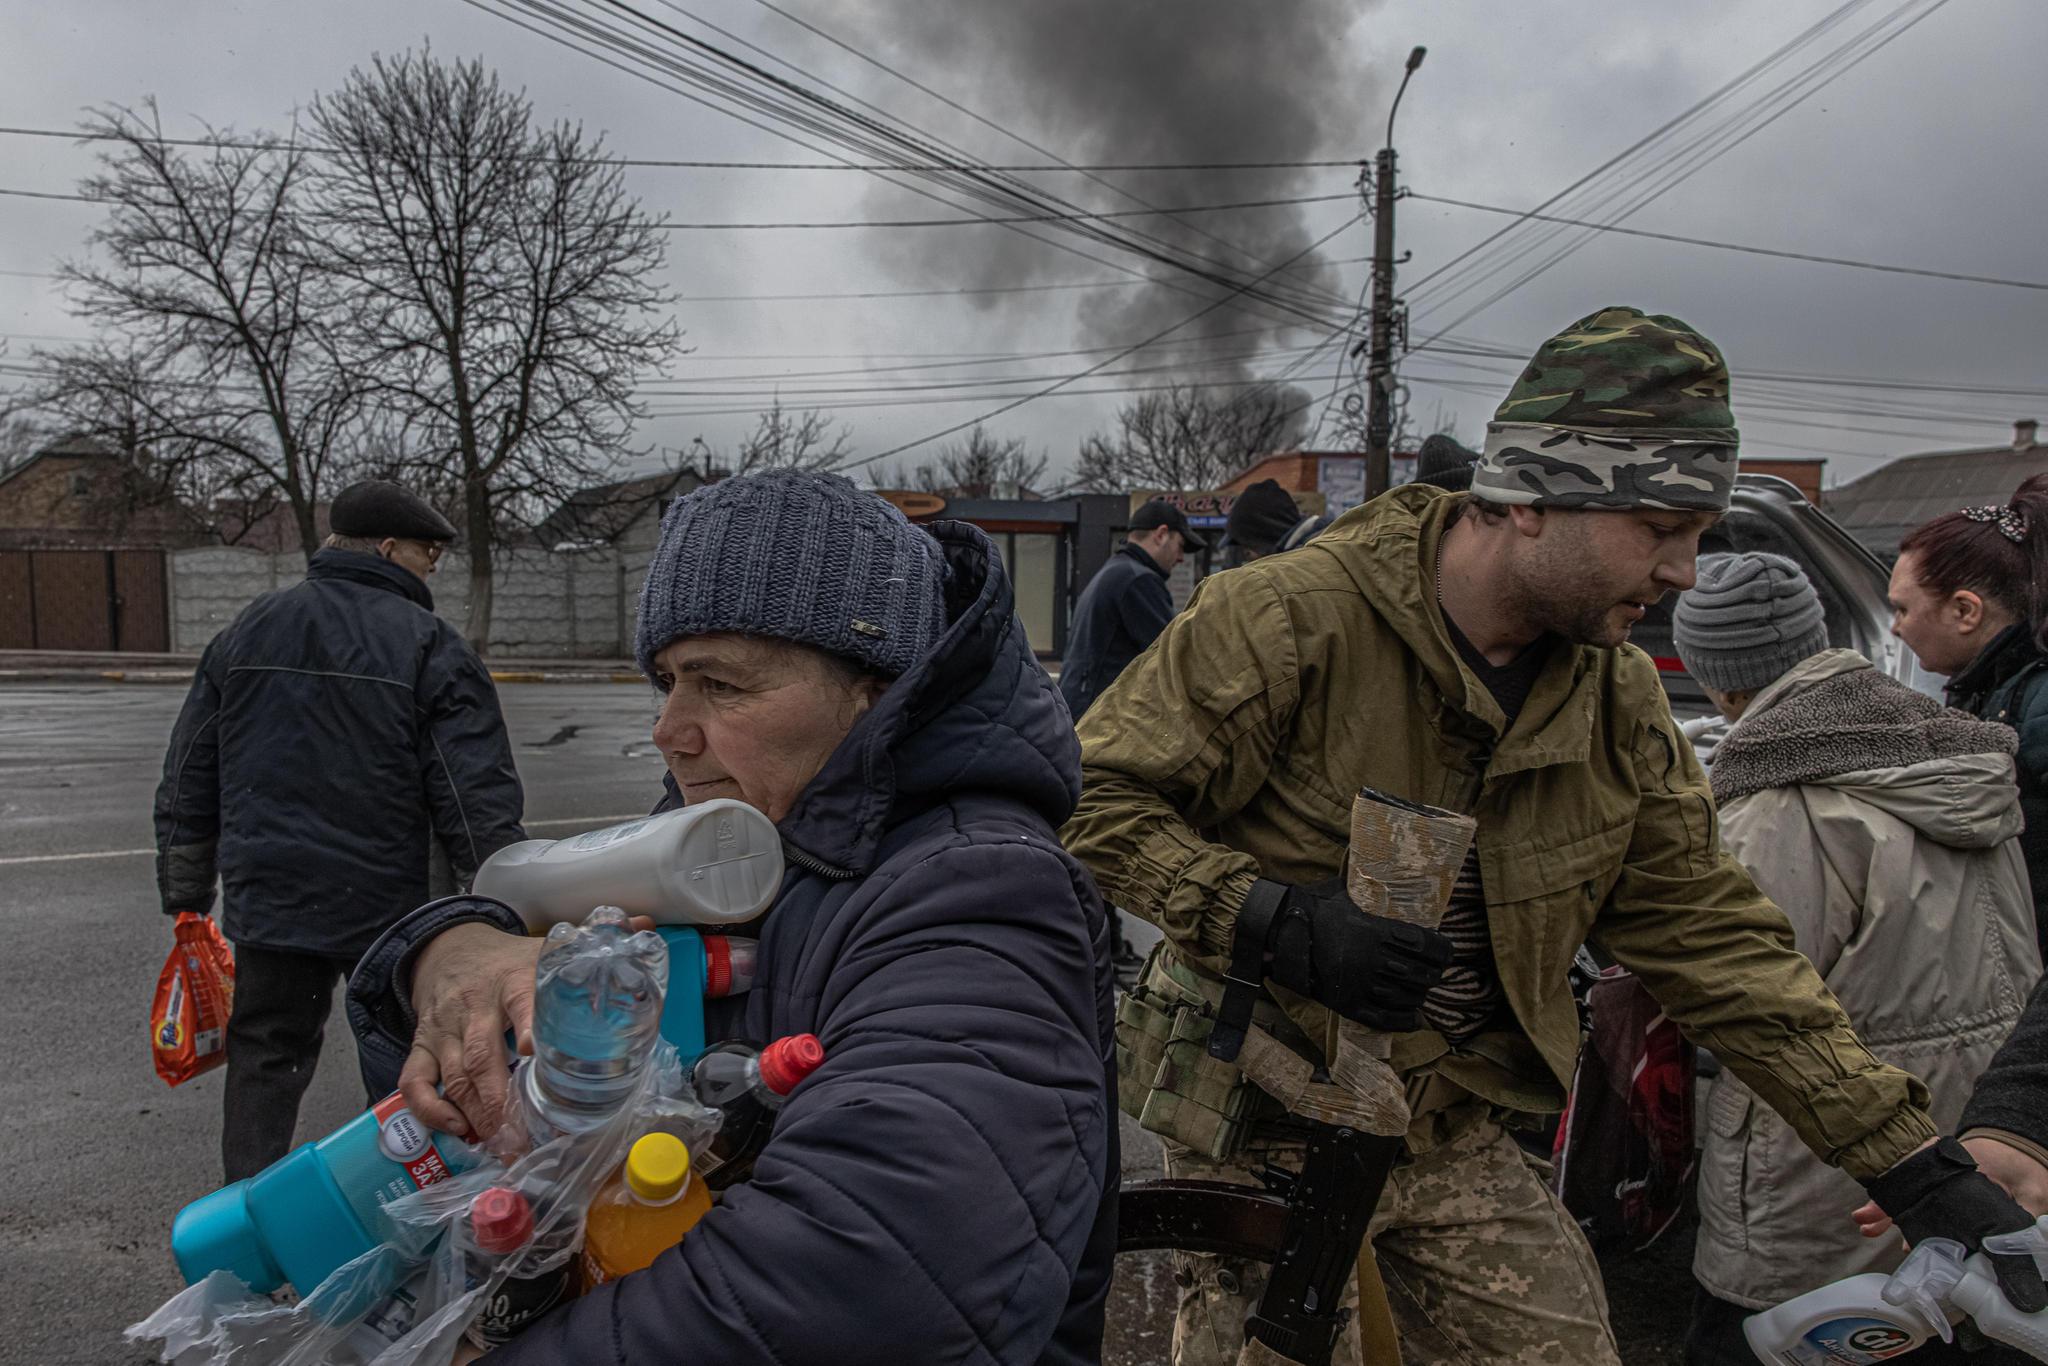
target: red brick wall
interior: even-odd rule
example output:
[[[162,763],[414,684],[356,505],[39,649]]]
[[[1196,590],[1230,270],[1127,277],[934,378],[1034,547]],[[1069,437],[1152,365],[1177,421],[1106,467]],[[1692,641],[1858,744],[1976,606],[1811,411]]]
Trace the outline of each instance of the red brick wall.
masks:
[[[105,456],[49,454],[37,458],[0,483],[0,544],[82,545],[191,543],[198,529],[174,507],[159,505],[133,506],[120,464]]]
[[[1738,463],[1740,472],[1770,475],[1785,479],[1799,489],[1808,502],[1818,506],[1821,501],[1822,473],[1825,462],[1821,460],[1753,458],[1744,457]]]
[[[1290,492],[1306,492],[1317,490],[1319,453],[1303,454],[1271,455],[1221,487],[1219,491],[1229,493],[1239,492],[1253,484],[1269,478],[1274,479]]]

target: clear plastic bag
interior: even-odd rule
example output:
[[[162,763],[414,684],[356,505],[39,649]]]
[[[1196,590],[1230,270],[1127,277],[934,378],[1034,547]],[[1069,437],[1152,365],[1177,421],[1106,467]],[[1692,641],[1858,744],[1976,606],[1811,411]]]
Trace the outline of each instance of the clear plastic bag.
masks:
[[[659,1042],[634,1094],[608,1123],[580,1133],[561,1135],[523,1153],[525,1127],[515,1122],[492,1146],[492,1155],[467,1173],[429,1185],[382,1208],[384,1244],[340,1268],[297,1303],[281,1304],[256,1294],[232,1274],[217,1271],[177,1294],[125,1333],[130,1340],[162,1342],[160,1361],[178,1366],[445,1366],[477,1311],[509,1279],[541,1276],[565,1265],[581,1245],[586,1207],[638,1137],[656,1129],[674,1133],[695,1150],[716,1132],[719,1114],[694,1102],[673,1047]],[[525,1197],[533,1213],[533,1236],[515,1251],[495,1255],[478,1248],[468,1215],[475,1197],[493,1187],[510,1187]]]

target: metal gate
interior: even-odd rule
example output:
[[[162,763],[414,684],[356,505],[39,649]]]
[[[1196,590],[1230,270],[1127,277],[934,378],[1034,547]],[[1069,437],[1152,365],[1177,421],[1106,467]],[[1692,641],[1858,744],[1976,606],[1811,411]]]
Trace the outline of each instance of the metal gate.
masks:
[[[166,652],[169,647],[165,554],[161,550],[109,549],[0,550],[0,649],[28,649],[91,652]]]

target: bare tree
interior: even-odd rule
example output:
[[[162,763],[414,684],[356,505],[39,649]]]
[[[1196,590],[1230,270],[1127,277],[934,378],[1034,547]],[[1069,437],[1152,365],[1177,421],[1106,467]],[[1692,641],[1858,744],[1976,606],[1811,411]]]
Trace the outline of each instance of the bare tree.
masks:
[[[707,479],[748,474],[774,468],[827,472],[844,463],[851,452],[851,430],[843,424],[836,425],[816,408],[795,413],[784,408],[778,396],[768,408],[757,415],[755,427],[729,452],[720,452],[699,436],[693,441]]]
[[[1119,410],[1114,431],[1086,438],[1077,461],[1073,487],[1090,492],[1125,492],[1133,489],[1198,490],[1217,488],[1262,456],[1297,445],[1303,428],[1302,417],[1309,395],[1298,389],[1260,385],[1219,396],[1220,392],[1176,384],[1162,391],[1142,395]]]
[[[1042,480],[1050,461],[1043,452],[1033,455],[1022,438],[1001,439],[990,434],[978,423],[964,438],[941,447],[933,459],[914,466],[896,465],[889,474],[890,487],[968,498],[985,498],[993,496],[1037,496],[1033,489]]]
[[[365,387],[337,352],[335,296],[323,267],[320,235],[305,222],[306,156],[295,140],[243,139],[209,129],[195,150],[165,142],[153,102],[140,112],[112,106],[85,123],[85,133],[108,140],[101,171],[81,182],[84,195],[109,205],[108,217],[91,239],[106,260],[68,263],[62,271],[79,299],[75,312],[102,329],[98,341],[69,351],[36,353],[45,374],[32,391],[36,406],[64,427],[130,451],[150,451],[156,479],[189,503],[223,495],[268,507],[289,505],[306,554],[318,547],[315,507],[352,452]]]
[[[408,53],[355,70],[340,91],[316,98],[309,119],[328,150],[315,178],[323,226],[334,242],[337,270],[351,288],[361,362],[381,404],[404,423],[406,458],[424,468],[422,482],[456,488],[470,560],[468,636],[481,649],[490,643],[494,551],[510,525],[530,524],[545,508],[614,471],[633,422],[645,413],[633,398],[638,376],[674,354],[680,333],[666,314],[672,296],[654,281],[666,255],[661,225],[626,192],[622,169],[577,125],[536,126],[525,94],[503,88],[481,62],[446,64],[425,53]]]
[[[0,478],[34,457],[51,439],[53,434],[45,425],[28,416],[9,416],[0,419]]]

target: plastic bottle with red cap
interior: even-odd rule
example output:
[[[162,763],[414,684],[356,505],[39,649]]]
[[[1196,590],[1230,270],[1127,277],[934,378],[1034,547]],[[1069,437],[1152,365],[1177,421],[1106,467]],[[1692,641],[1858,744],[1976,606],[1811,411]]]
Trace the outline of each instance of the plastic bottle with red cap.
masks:
[[[503,1278],[486,1298],[466,1331],[472,1344],[486,1350],[509,1341],[568,1295],[575,1264],[572,1258],[550,1270],[529,1276]],[[484,1283],[499,1262],[518,1255],[532,1244],[535,1232],[532,1205],[525,1195],[512,1187],[496,1186],[479,1193],[470,1205],[470,1234],[476,1255],[471,1272],[471,1285]]]
[[[692,1071],[692,1085],[697,1101],[719,1111],[722,1119],[715,1135],[700,1156],[700,1169],[710,1189],[719,1190],[748,1178],[760,1149],[765,1146],[779,1110],[796,1087],[825,1062],[825,1051],[814,1034],[801,1034],[778,1039],[761,1049],[738,1043],[718,1044],[699,1057]]]

